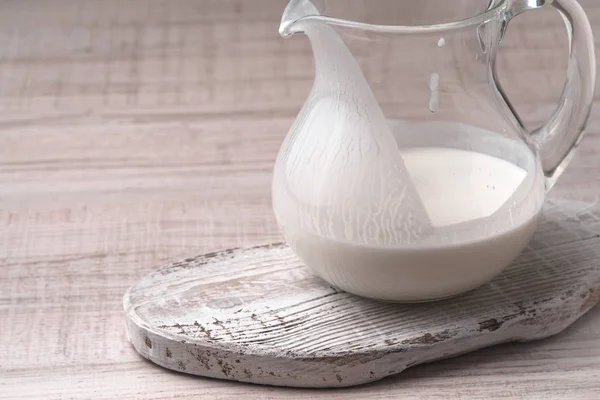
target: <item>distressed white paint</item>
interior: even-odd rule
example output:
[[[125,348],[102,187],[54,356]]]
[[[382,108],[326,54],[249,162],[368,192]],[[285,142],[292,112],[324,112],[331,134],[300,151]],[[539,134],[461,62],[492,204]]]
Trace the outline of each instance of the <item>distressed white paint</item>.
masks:
[[[129,338],[138,352],[159,365],[186,373],[262,384],[305,387],[333,387],[357,385],[398,373],[410,366],[466,352],[502,342],[540,339],[559,333],[600,300],[600,213],[597,207],[590,209],[577,203],[553,202],[545,207],[543,219],[529,247],[515,263],[490,283],[466,295],[440,302],[406,305],[374,302],[339,291],[313,276],[297,259],[285,244],[229,250],[188,259],[167,266],[154,272],[133,286],[124,298]]]

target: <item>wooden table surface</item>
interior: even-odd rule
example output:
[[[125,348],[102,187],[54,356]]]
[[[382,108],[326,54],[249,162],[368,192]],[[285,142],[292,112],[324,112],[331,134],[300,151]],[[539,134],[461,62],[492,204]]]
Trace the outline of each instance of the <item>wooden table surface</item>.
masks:
[[[278,19],[285,4],[283,0],[224,1],[168,0],[2,0],[0,10],[0,399],[253,399],[375,398],[380,399],[600,399],[600,308],[595,308],[559,336],[535,343],[502,345],[440,362],[415,367],[398,376],[358,388],[330,391],[273,388],[199,378],[167,371],[139,357],[125,338],[122,296],[130,285],[168,260],[239,245],[251,245],[281,240],[270,206],[271,171],[279,147],[310,88],[313,74],[312,55],[307,40],[300,36],[284,41],[277,35]],[[551,9],[524,14],[512,22],[499,59],[501,78],[524,119],[532,125],[545,119],[553,109],[565,77],[567,39],[559,15]],[[600,110],[593,111],[586,140],[552,195],[597,201],[600,190]],[[600,2],[585,0],[583,4],[600,39]]]

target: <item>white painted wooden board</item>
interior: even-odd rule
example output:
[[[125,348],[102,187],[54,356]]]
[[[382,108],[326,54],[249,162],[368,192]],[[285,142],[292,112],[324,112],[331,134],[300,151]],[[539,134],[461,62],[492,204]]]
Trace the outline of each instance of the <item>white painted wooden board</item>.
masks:
[[[357,297],[338,290],[311,274],[284,243],[211,253],[169,264],[133,285],[124,298],[129,340],[141,355],[166,368],[195,375],[280,386],[313,387],[336,387],[358,385],[401,372],[410,366],[452,356],[495,344],[511,341],[526,341],[548,337],[562,331],[600,301],[600,208],[594,204],[552,200],[545,206],[543,219],[531,243],[520,258],[489,284],[457,298],[432,303],[407,305],[383,303]]]

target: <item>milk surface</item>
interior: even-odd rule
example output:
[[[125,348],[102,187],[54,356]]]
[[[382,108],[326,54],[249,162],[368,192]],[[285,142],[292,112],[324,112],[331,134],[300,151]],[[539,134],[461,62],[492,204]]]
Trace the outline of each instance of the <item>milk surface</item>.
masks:
[[[482,153],[457,149],[429,147],[401,149],[405,165],[418,192],[433,225],[437,227],[450,225],[490,216],[506,202],[525,178],[527,171],[507,161]]]

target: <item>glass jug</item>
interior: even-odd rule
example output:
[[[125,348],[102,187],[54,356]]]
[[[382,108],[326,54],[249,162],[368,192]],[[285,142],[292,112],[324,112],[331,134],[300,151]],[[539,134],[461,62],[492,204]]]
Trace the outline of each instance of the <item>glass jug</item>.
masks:
[[[302,31],[310,40],[315,58],[315,79],[312,91],[284,141],[275,165],[272,193],[274,213],[289,245],[304,263],[332,285],[361,296],[390,301],[425,301],[448,297],[470,290],[490,280],[520,254],[533,234],[546,192],[554,185],[580,141],[591,108],[595,78],[595,59],[590,23],[576,0],[351,0],[292,0],[284,11],[279,31],[283,38]],[[567,81],[555,113],[547,123],[532,132],[526,130],[499,85],[495,71],[496,53],[511,19],[517,14],[552,4],[564,18],[571,44]]]

